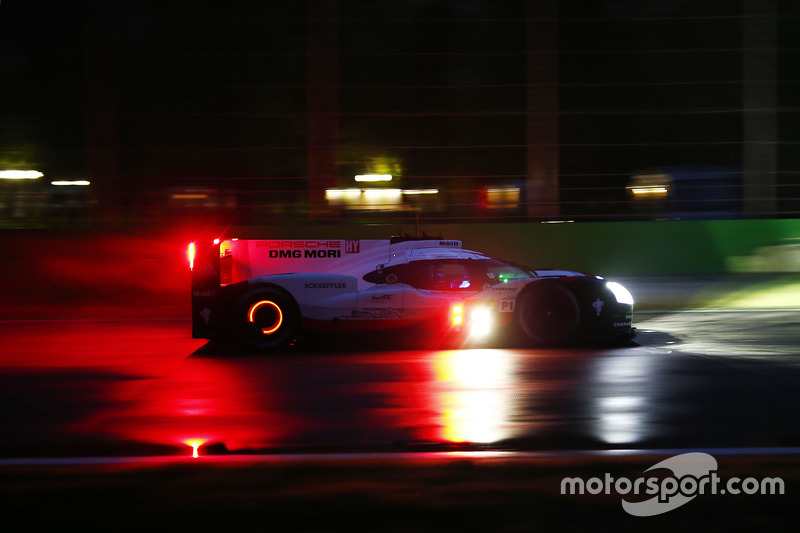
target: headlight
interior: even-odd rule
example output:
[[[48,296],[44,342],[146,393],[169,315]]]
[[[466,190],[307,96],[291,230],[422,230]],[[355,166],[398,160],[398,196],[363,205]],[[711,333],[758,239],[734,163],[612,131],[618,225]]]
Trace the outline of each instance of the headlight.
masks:
[[[625,287],[620,284],[616,282],[608,282],[606,285],[609,290],[613,293],[618,303],[623,304],[633,305],[634,301],[633,297],[629,291]]]
[[[477,307],[472,309],[470,315],[470,334],[477,337],[483,337],[491,333],[493,325],[493,314],[488,308],[482,307]]]

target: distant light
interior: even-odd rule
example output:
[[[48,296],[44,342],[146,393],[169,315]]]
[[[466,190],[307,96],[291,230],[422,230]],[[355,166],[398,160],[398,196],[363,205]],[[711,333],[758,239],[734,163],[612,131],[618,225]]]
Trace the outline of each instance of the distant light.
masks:
[[[494,187],[486,189],[486,201],[488,209],[514,209],[519,206],[520,198],[520,189],[517,187]]]
[[[670,193],[670,189],[673,183],[673,179],[671,175],[662,173],[656,173],[652,174],[641,174],[632,176],[630,184],[626,189],[636,199],[658,199],[667,197]]]
[[[363,192],[368,203],[387,202],[400,199],[402,193],[400,189],[365,189]]]
[[[0,179],[15,180],[34,180],[42,177],[44,174],[38,171],[32,170],[6,170],[4,171],[0,171]]]
[[[325,192],[326,199],[330,201],[349,200],[358,200],[361,195],[361,189],[327,189]]]
[[[363,189],[351,188],[349,189],[326,189],[325,194],[326,200],[333,205],[342,205],[348,208],[369,210],[390,209],[402,203],[402,192],[400,189],[386,188],[377,188]]]
[[[668,193],[668,187],[664,186],[634,186],[628,188],[632,194],[636,197],[642,197],[646,196],[651,197],[657,197],[659,198],[666,197]]]
[[[176,194],[172,194],[171,197],[173,199],[187,200],[188,199],[205,199],[209,198],[209,195],[204,193],[178,193]]]
[[[58,186],[88,186],[91,184],[90,181],[84,180],[57,180],[51,182],[51,185]]]
[[[393,177],[391,174],[365,174],[361,175],[355,175],[355,182],[370,182],[391,181]]]
[[[401,191],[405,195],[420,195],[437,194],[439,193],[438,189],[406,189]]]

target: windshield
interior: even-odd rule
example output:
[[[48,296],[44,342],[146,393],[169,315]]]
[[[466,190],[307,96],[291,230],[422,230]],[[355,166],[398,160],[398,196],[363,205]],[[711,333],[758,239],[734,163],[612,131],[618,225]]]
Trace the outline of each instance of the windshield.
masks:
[[[516,265],[499,261],[499,260],[492,259],[483,261],[486,268],[486,276],[495,283],[506,283],[512,280],[533,277],[531,273]]]

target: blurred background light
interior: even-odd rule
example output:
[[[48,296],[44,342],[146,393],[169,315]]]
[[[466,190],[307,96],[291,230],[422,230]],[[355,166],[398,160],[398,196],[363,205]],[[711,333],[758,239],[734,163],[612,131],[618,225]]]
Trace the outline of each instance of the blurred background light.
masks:
[[[57,180],[51,182],[51,185],[56,186],[87,186],[91,185],[91,182],[87,180]]]
[[[0,179],[15,180],[33,180],[41,178],[44,174],[38,171],[32,170],[5,170],[0,172]]]
[[[355,182],[374,182],[391,181],[393,177],[391,174],[365,174],[361,175],[355,175]]]

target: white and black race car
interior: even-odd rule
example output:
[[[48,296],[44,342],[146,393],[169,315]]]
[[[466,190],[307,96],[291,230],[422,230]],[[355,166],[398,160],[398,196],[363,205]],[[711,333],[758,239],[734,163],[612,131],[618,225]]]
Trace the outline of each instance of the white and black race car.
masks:
[[[362,332],[379,330],[402,329],[484,343],[517,335],[536,345],[562,344],[581,339],[632,338],[633,297],[621,284],[595,276],[569,271],[529,269],[473,251],[462,249],[460,241],[406,237],[387,240],[223,240],[191,244],[193,338],[236,339],[253,348],[270,349],[288,345],[312,331]]]

